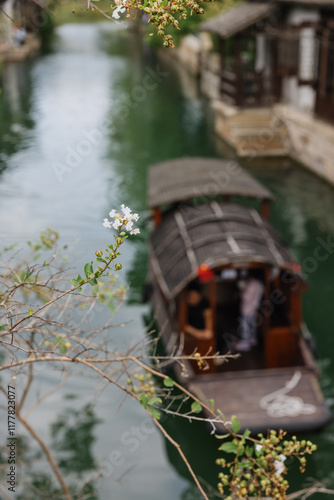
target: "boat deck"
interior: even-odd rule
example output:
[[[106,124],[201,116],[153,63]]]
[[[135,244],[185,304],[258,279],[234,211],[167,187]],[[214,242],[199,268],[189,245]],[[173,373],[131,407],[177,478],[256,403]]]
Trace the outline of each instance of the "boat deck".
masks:
[[[253,433],[264,432],[268,429],[283,429],[290,433],[320,430],[331,421],[331,414],[325,403],[316,377],[313,372],[302,367],[266,370],[246,370],[203,376],[197,376],[188,387],[202,402],[215,399],[215,407],[220,409],[229,421],[232,415],[237,415],[243,429],[250,428]],[[221,427],[218,432],[224,432]]]

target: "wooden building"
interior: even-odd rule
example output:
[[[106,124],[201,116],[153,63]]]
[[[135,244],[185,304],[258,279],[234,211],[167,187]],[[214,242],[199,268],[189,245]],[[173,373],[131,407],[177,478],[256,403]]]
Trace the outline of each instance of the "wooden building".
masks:
[[[292,105],[301,111],[314,112],[321,118],[334,121],[334,0],[275,0],[277,1],[249,2],[234,7],[203,23],[201,29],[218,37],[218,49],[221,59],[220,98],[227,103],[239,107],[267,107],[278,102]]]

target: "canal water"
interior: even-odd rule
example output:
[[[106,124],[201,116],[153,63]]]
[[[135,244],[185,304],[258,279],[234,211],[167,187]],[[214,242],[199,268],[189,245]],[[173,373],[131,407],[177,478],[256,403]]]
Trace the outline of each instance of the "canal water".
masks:
[[[67,25],[59,27],[52,52],[32,62],[6,65],[0,100],[0,234],[2,247],[16,242],[20,245],[38,236],[41,230],[50,227],[60,232],[61,242],[72,249],[69,264],[80,269],[95,251],[109,242],[110,234],[100,223],[111,209],[124,203],[141,214],[141,221],[146,217],[146,171],[149,163],[186,155],[207,156],[232,155],[213,134],[212,115],[207,104],[198,94],[196,84],[169,64],[160,64],[135,36],[110,23]],[[129,399],[122,405],[122,395],[112,388],[99,386],[100,396],[93,411],[87,410],[83,419],[83,409],[96,389],[94,380],[83,381],[79,376],[68,380],[63,388],[34,410],[29,418],[42,437],[51,445],[57,456],[62,456],[74,482],[82,485],[93,469],[102,470],[104,477],[96,485],[90,498],[126,500],[194,500],[200,498],[176,452],[150,424],[141,408]],[[291,246],[308,277],[310,288],[304,299],[304,319],[316,340],[320,366],[322,370],[321,385],[329,405],[334,406],[334,327],[333,298],[334,254],[331,243],[334,239],[334,189],[289,160],[275,162],[245,162],[244,166],[273,191],[275,198],[271,220]],[[114,327],[115,344],[142,338],[148,307],[140,304],[140,292],[147,270],[147,227],[143,227],[141,235],[128,241],[122,256],[124,268],[123,279],[129,282],[131,290],[128,304],[117,314],[115,324],[126,323],[126,328]],[[218,443],[201,424],[192,425],[171,418],[163,424],[180,443],[194,468],[210,491],[215,486],[218,471],[215,465]],[[310,437],[319,445],[319,451],[310,461],[303,479],[292,478],[294,488],[303,486],[307,478],[329,479],[329,486],[334,487],[333,426],[321,434]],[[44,371],[34,390],[33,397],[51,389],[57,381],[56,374]],[[39,498],[36,493],[25,491],[24,500]],[[36,458],[36,469],[40,467],[40,459]],[[107,317],[102,312],[98,323]],[[319,244],[323,249],[319,261]]]

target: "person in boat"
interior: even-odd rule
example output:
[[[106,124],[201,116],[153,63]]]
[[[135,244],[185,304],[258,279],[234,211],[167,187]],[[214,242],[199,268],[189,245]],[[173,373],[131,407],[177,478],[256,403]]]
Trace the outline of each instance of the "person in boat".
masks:
[[[186,290],[186,299],[188,310],[188,321],[184,328],[184,332],[200,340],[210,340],[213,336],[213,328],[212,311],[208,300],[203,295],[200,285],[194,281],[189,284]]]
[[[15,31],[14,35],[13,44],[14,47],[18,47],[24,44],[26,40],[26,37],[27,33],[25,27],[20,23],[15,26]]]
[[[239,325],[240,339],[234,346],[237,351],[248,351],[258,343],[257,326],[257,315],[258,311],[264,291],[263,277],[260,270],[252,269],[248,271],[248,276],[246,281],[242,282],[240,296],[240,316]]]

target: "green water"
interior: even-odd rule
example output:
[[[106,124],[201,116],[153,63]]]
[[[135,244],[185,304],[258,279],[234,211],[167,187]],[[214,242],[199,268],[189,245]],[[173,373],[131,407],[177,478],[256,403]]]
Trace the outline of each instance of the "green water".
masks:
[[[111,209],[123,202],[134,208],[144,219],[146,215],[146,167],[157,161],[187,155],[220,156],[221,144],[214,136],[210,109],[197,93],[196,84],[167,65],[161,65],[135,36],[103,23],[99,25],[68,25],[58,28],[53,52],[31,63],[14,64],[4,68],[3,91],[0,100],[0,238],[4,246],[16,241],[22,244],[50,225],[61,233],[61,242],[76,246],[76,260],[69,264],[81,266],[97,248],[103,248],[106,242],[106,231],[100,223]],[[33,412],[30,418],[42,437],[56,449],[66,450],[64,467],[82,481],[95,469],[103,468],[105,477],[96,486],[90,498],[126,500],[194,500],[200,497],[190,480],[176,450],[147,422],[144,411],[129,400],[119,408],[123,396],[110,387],[101,394],[93,414],[88,413],[86,419],[79,419],[81,410],[94,392],[95,380],[85,382],[78,376],[71,379],[64,388]],[[334,372],[332,360],[334,349],[333,287],[334,259],[332,254],[320,262],[313,262],[318,239],[334,238],[334,189],[285,159],[276,164],[244,164],[248,169],[274,192],[276,198],[271,219],[308,271],[310,287],[304,298],[304,319],[316,339],[321,369],[321,385],[327,401],[333,406]],[[125,277],[131,284],[131,305],[125,306],[117,317],[117,324],[127,320],[126,333],[116,328],[114,332],[116,345],[127,340],[140,338],[144,327],[143,316],[149,313],[148,307],[139,304],[140,292],[147,270],[147,237],[150,229],[143,227],[141,235],[126,246],[123,258],[127,269]],[[203,425],[169,419],[163,424],[182,445],[193,466],[208,487],[212,498],[218,470],[215,465],[217,442]],[[301,487],[307,477],[328,478],[334,486],[333,426],[327,431],[311,438],[319,445],[319,451],[310,462],[303,480],[293,478],[294,487]],[[57,378],[54,373],[44,371],[36,389],[36,395],[53,387]],[[117,450],[122,460],[113,465],[109,456]],[[49,422],[57,422],[52,435]],[[36,467],[40,467],[40,459],[35,458]],[[139,426],[140,432],[134,439],[134,433]],[[30,499],[26,491],[21,498]]]

